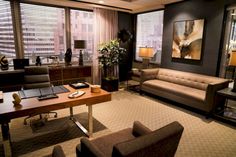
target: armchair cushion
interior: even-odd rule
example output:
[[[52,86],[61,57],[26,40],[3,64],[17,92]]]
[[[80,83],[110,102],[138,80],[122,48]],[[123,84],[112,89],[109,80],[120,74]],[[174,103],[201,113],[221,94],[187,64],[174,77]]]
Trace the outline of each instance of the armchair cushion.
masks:
[[[132,129],[130,128],[129,128],[107,135],[91,140],[84,138],[81,140],[81,144],[76,147],[77,156],[81,155],[82,156],[86,157],[90,155],[92,156],[98,154],[99,157],[102,156],[111,156],[113,147],[116,143],[124,142],[122,141],[133,139],[135,138],[132,133]],[[96,153],[99,151],[101,153]],[[89,148],[90,147],[92,148]]]
[[[82,138],[81,141],[80,148],[77,148],[81,150],[76,153],[81,155],[78,155],[78,156],[82,155],[81,156],[98,157],[103,157],[104,155],[98,148],[98,147],[91,142],[86,138]]]

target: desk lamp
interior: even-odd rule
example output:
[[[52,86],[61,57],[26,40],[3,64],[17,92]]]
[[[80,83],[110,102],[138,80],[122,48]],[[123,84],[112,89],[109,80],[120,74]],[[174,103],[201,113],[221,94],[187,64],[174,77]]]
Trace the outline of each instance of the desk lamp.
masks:
[[[142,69],[144,69],[148,68],[149,64],[150,57],[151,58],[152,58],[154,54],[154,51],[152,47],[140,47],[139,50],[139,57],[143,58],[142,67]]]
[[[229,65],[234,67],[235,69],[236,67],[236,51],[232,51],[230,55]],[[233,73],[233,76],[234,82],[232,92],[236,92],[236,79],[234,75]],[[235,73],[235,70],[234,71]]]
[[[83,66],[83,56],[82,49],[85,49],[86,47],[86,41],[84,40],[75,40],[74,43],[74,48],[76,49],[80,49],[79,58],[79,65]]]

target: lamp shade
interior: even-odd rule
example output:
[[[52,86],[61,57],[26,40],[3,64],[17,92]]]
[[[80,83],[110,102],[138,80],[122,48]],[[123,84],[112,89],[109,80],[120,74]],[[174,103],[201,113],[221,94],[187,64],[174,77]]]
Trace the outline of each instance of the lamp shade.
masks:
[[[153,57],[154,51],[152,47],[140,47],[139,50],[139,57],[145,58],[149,58]]]
[[[84,40],[74,40],[74,48],[77,49],[85,49],[86,47],[86,41]]]
[[[229,65],[234,66],[236,66],[236,51],[232,51],[230,55]]]

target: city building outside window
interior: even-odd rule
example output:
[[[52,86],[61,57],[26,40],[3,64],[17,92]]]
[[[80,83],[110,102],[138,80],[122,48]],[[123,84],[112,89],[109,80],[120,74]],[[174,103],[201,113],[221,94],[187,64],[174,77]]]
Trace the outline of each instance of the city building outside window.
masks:
[[[63,61],[64,57],[66,44],[65,37],[65,10],[62,8],[51,7],[45,6],[36,5],[20,3],[21,19],[23,36],[24,50],[24,57],[29,58],[31,63],[35,63],[36,56],[40,56],[42,63],[50,63],[50,58],[54,56],[58,57],[58,61]]]
[[[13,28],[11,10],[10,3],[11,2],[7,1],[0,0],[0,56],[2,55],[6,56],[7,59],[9,64],[13,64],[12,60],[16,57],[15,47],[14,42],[14,37]]]
[[[143,61],[142,60],[139,56],[139,48],[147,46],[148,47],[153,47],[155,52],[153,58],[151,58],[150,62],[153,63],[160,64],[161,62],[162,44],[163,24],[163,17],[164,11],[162,10],[158,11],[155,11],[146,13],[138,14],[137,17],[137,26],[136,47],[135,60],[139,61]]]
[[[74,41],[77,40],[85,40],[86,42],[86,49],[83,50],[83,59],[85,63],[92,63],[92,56],[94,43],[93,26],[93,12],[87,11],[76,10],[72,10],[70,11],[71,29],[71,45],[73,57],[73,60],[77,59],[78,62],[79,52],[79,50],[75,49],[74,48]]]

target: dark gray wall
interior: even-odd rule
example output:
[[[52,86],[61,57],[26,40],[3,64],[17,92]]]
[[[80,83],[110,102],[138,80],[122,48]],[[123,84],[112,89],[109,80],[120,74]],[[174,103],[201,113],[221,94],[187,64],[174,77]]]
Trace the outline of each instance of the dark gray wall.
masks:
[[[226,4],[231,4],[234,0],[189,0],[187,1],[181,2],[173,4],[166,6],[164,14],[164,24],[163,37],[162,58],[161,67],[191,72],[216,76],[218,71],[217,67],[219,63],[221,42],[221,39],[223,27],[224,13]],[[191,20],[193,19],[205,19],[204,34],[202,48],[202,58],[200,62],[193,63],[195,64],[172,61],[171,55],[172,53],[173,29],[173,23],[176,21],[187,20]]]
[[[122,58],[122,62],[119,63],[119,77],[120,81],[123,81],[127,79],[128,71],[130,71],[132,67],[133,53],[133,41],[134,41],[133,39],[129,41],[124,43],[122,41],[119,45],[127,50],[127,52],[123,59]],[[134,34],[134,15],[127,13],[122,12],[118,12],[118,29],[120,30],[125,29],[129,31],[133,36]]]

